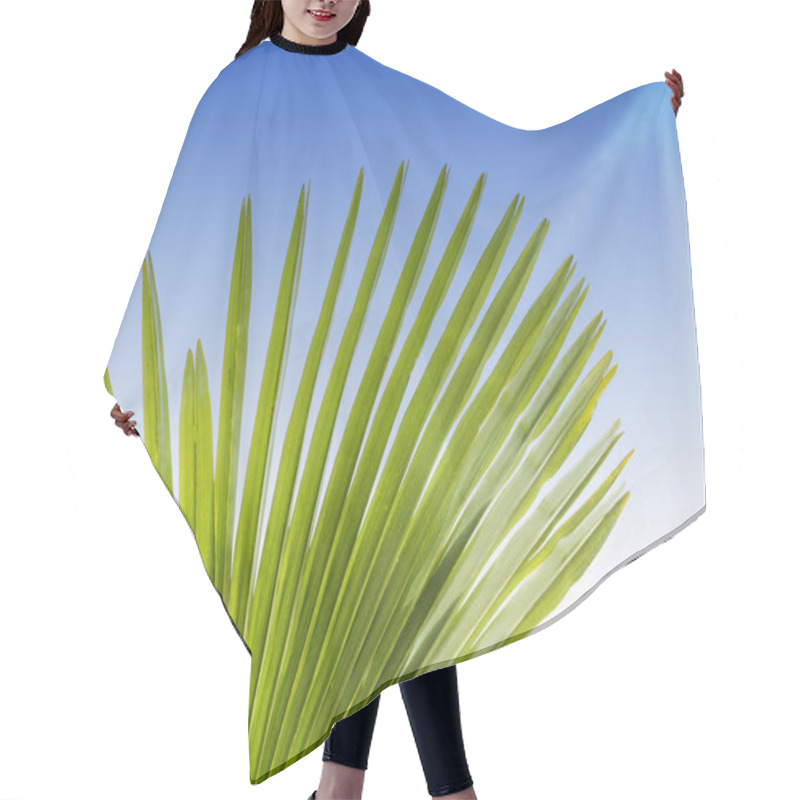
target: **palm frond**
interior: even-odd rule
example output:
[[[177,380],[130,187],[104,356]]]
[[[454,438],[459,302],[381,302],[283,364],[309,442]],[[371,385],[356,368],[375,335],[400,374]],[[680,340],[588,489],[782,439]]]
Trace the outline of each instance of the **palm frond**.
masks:
[[[142,415],[143,441],[150,456],[169,491],[173,495],[170,428],[163,338],[161,327],[161,318],[151,256],[149,250],[142,266],[142,319],[143,411]]]
[[[251,203],[249,195],[242,203],[234,257],[229,300],[221,383],[214,488],[215,583],[226,605],[229,600],[233,543],[233,528],[246,362],[252,281],[252,252]]]
[[[196,361],[190,348],[187,352],[181,401],[179,449],[180,453],[179,470],[180,494],[179,503],[195,535],[202,559],[208,575],[213,579],[215,575],[214,560],[214,518],[213,514],[214,486],[213,472],[214,468],[212,419],[207,370],[201,342],[198,338]]]
[[[560,604],[603,547],[631,494],[618,481],[633,449],[604,477],[601,472],[622,434],[619,418],[594,442],[583,441],[597,406],[616,371],[609,350],[583,375],[605,327],[599,311],[564,349],[588,292],[583,280],[569,288],[576,266],[571,253],[546,282],[512,332],[508,327],[540,256],[551,223],[540,221],[489,303],[485,303],[521,217],[525,198],[513,197],[474,264],[439,335],[430,343],[433,325],[457,273],[480,207],[487,175],[478,177],[402,342],[400,338],[438,224],[447,189],[449,166],[443,166],[423,210],[378,331],[370,333],[368,357],[338,445],[331,444],[344,390],[392,236],[408,167],[401,161],[376,230],[329,374],[321,378],[321,365],[359,214],[365,170],[358,174],[296,393],[285,436],[278,442],[275,428],[291,339],[308,214],[308,192],[300,189],[272,318],[235,533],[233,529],[248,336],[253,258],[250,196],[242,201],[230,284],[216,450],[212,438],[210,389],[201,342],[186,354],[180,412],[180,500],[206,567],[252,654],[249,719],[251,782],[259,782],[288,766],[322,742],[333,722],[368,704],[386,685],[493,650],[529,634]],[[171,476],[163,346],[152,262],[145,260],[142,299],[142,352],[146,443],[161,474]],[[411,376],[427,343],[432,349],[415,384]],[[277,477],[268,510],[266,488],[273,459]],[[317,391],[322,400],[313,421],[309,409]],[[601,484],[583,500],[596,476]]]

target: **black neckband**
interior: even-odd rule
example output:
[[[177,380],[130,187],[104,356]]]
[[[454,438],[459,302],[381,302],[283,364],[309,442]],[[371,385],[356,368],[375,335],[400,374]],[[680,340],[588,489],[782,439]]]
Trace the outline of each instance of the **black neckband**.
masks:
[[[308,45],[295,42],[284,37],[278,32],[270,35],[270,41],[278,47],[291,52],[319,55],[325,55],[337,53],[343,50],[349,44],[345,38],[338,39],[331,43],[319,45]]]

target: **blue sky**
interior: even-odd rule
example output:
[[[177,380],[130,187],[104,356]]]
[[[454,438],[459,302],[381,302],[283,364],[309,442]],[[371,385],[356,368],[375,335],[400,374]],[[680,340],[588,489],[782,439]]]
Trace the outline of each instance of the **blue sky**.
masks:
[[[213,415],[217,415],[229,285],[241,200],[249,193],[252,199],[254,267],[242,438],[247,443],[257,402],[277,288],[300,189],[310,185],[309,212],[288,363],[277,421],[278,439],[284,432],[359,169],[365,170],[358,223],[321,368],[321,379],[328,373],[380,218],[401,160],[409,164],[398,215],[342,401],[332,448],[341,436],[364,367],[413,237],[443,165],[451,167],[437,229],[390,363],[390,370],[454,227],[481,172],[487,173],[486,185],[467,247],[428,340],[440,334],[472,269],[514,195],[524,195],[524,209],[486,303],[486,307],[538,223],[546,216],[551,227],[533,273],[498,345],[498,354],[539,292],[568,254],[575,256],[577,267],[569,289],[583,276],[590,288],[566,346],[600,309],[607,324],[588,367],[610,349],[618,368],[582,441],[588,446],[618,417],[624,434],[609,460],[614,466],[630,448],[637,450],[623,472],[632,497],[603,552],[573,591],[580,593],[624,559],[671,531],[705,504],[699,383],[686,209],[671,93],[663,81],[638,87],[552,127],[532,132],[504,125],[420,81],[385,66],[355,48],[325,56],[287,52],[266,41],[223,69],[200,101],[188,131],[149,248],[152,254],[162,316],[170,401],[174,481],[177,488],[177,446],[179,402],[186,351],[201,337],[209,371]],[[141,273],[124,316],[108,365],[116,399],[141,422]],[[400,411],[401,415],[433,347],[426,344]],[[240,456],[240,492],[248,453],[243,445]],[[322,394],[315,392],[312,419]]]

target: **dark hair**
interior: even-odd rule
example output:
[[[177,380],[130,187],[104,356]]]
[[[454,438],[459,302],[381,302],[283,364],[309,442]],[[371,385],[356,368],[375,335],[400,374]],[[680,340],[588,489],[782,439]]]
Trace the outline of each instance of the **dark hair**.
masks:
[[[282,4],[277,0],[255,0],[251,13],[251,21],[249,30],[245,41],[236,54],[237,58],[275,33],[280,33],[283,27],[284,19]],[[352,19],[337,34],[337,40],[345,39],[348,44],[355,46],[358,42],[370,11],[370,0],[361,0]]]

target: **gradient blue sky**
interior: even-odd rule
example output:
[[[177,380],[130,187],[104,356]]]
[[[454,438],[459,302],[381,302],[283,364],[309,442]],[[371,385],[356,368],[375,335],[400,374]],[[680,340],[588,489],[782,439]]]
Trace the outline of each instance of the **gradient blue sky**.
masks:
[[[498,355],[542,287],[570,253],[578,262],[570,288],[583,276],[590,287],[566,347],[600,309],[607,324],[588,368],[610,348],[618,368],[574,457],[578,456],[619,416],[624,434],[606,464],[616,464],[631,447],[637,451],[622,473],[632,497],[603,551],[563,603],[567,604],[619,563],[673,530],[705,504],[700,396],[686,209],[671,92],[662,81],[635,88],[555,126],[533,132],[504,125],[427,84],[383,65],[352,46],[326,57],[285,51],[267,40],[223,69],[202,98],[192,119],[150,244],[163,322],[176,487],[179,401],[186,351],[202,338],[212,388],[212,411],[216,418],[233,252],[242,198],[252,196],[254,265],[242,442],[249,441],[280,274],[301,186],[310,184],[309,213],[289,359],[277,422],[279,441],[285,428],[359,169],[365,170],[360,214],[321,369],[321,380],[329,373],[371,243],[401,160],[409,164],[392,238],[343,397],[332,446],[339,440],[376,334],[418,224],[443,165],[452,167],[437,229],[387,375],[476,180],[486,171],[487,182],[467,248],[428,339],[433,342],[443,329],[473,266],[515,194],[524,195],[524,209],[484,309],[537,225],[545,217],[550,220],[549,233],[530,280],[498,346]],[[108,364],[116,399],[141,421],[141,278],[139,274]],[[401,407],[401,415],[433,347],[426,344]],[[248,454],[245,446],[240,452],[240,493]],[[312,420],[323,393],[315,392]]]

